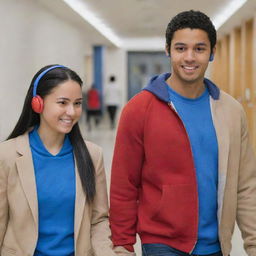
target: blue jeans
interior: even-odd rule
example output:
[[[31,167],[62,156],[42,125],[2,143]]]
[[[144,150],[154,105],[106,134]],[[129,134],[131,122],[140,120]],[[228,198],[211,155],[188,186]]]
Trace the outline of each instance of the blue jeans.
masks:
[[[142,246],[142,250],[143,256],[191,256],[191,255],[191,254],[186,253],[173,248],[167,245],[154,243],[155,244],[143,244]],[[222,256],[222,252],[218,252],[216,253],[205,255],[206,256]],[[196,256],[198,255],[193,255],[192,256]]]

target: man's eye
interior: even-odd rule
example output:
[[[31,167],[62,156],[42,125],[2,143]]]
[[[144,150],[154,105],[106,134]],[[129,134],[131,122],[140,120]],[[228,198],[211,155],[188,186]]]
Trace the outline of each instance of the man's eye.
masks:
[[[76,102],[75,105],[80,106],[82,103],[83,102]]]
[[[176,50],[180,52],[185,50],[185,47],[177,47]]]
[[[205,48],[200,47],[196,48],[196,50],[197,52],[201,52],[205,50]]]

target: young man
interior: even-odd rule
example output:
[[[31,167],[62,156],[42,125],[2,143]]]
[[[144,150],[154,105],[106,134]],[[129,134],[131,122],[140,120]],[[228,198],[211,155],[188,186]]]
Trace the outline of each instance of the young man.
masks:
[[[204,77],[209,61],[213,60],[216,41],[216,31],[210,19],[203,13],[191,10],[176,15],[168,25],[166,32],[166,54],[171,57],[172,73],[153,77],[144,90],[131,99],[124,109],[119,124],[112,166],[110,220],[112,232],[112,240],[117,250],[132,254],[137,232],[141,238],[143,255],[159,256],[196,255],[229,256],[231,249],[231,239],[236,219],[242,233],[246,250],[249,256],[256,256],[256,164],[253,152],[249,143],[247,126],[244,111],[238,102]]]

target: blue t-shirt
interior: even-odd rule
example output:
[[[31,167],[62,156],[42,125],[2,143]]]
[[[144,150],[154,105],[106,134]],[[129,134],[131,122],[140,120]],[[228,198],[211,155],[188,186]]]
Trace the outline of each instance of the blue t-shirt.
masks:
[[[57,155],[51,155],[45,147],[40,138],[36,127],[33,131],[29,133],[29,140],[32,153],[36,182],[38,203],[39,229],[37,245],[35,251],[34,256],[69,256],[74,255],[74,222],[75,200],[75,193],[76,189],[75,184],[75,166],[73,154],[73,148],[67,135],[65,138],[64,143],[60,151]]]
[[[209,96],[209,91],[205,89],[204,93],[196,99],[192,99],[181,96],[167,85],[168,87],[169,99],[173,104],[186,129],[190,141],[196,172],[199,201],[199,213],[198,236],[197,243],[193,251],[193,254],[211,254],[221,250],[218,237],[217,203],[218,173],[218,143],[212,119]]]

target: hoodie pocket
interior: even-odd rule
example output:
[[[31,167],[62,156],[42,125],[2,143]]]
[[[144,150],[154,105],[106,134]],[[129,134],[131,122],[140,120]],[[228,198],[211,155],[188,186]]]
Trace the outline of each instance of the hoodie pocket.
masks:
[[[197,214],[198,210],[197,203],[197,194],[195,185],[180,184],[178,185],[163,185],[162,190],[162,196],[158,206],[152,216],[152,220],[162,226],[168,229],[169,235],[174,236],[178,236],[188,234],[188,230],[194,231],[197,227]]]

